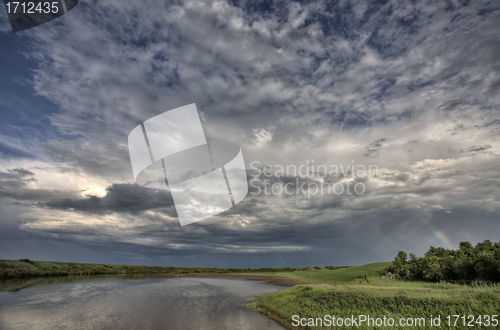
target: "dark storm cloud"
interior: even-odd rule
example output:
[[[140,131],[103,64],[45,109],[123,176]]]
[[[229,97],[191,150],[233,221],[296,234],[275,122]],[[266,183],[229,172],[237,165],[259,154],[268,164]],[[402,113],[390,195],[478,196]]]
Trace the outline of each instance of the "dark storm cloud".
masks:
[[[170,191],[143,187],[136,184],[114,184],[106,188],[106,193],[105,197],[89,196],[79,199],[70,198],[56,199],[40,204],[37,206],[60,210],[69,210],[77,212],[101,214],[118,213],[129,213],[135,215],[148,210],[163,209],[174,205]]]

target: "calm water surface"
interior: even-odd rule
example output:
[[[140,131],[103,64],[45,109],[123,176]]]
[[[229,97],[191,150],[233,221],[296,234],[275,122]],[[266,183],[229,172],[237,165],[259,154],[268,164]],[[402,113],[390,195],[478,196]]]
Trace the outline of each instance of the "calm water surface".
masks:
[[[260,282],[236,279],[182,278],[160,279],[150,278],[131,280],[116,278],[101,278],[89,280],[29,287],[15,292],[0,292],[0,329],[171,329],[232,329],[284,329],[273,322],[269,325],[267,317],[245,307],[246,299],[256,295],[275,292],[286,288]]]

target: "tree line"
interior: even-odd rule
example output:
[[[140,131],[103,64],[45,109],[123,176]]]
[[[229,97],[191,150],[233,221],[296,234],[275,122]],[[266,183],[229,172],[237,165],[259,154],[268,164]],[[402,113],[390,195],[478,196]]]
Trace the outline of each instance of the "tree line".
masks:
[[[430,247],[423,257],[417,257],[412,253],[408,255],[404,251],[400,251],[386,270],[386,274],[395,274],[395,276],[406,280],[421,280],[433,282],[445,281],[463,283],[467,283],[476,280],[481,280],[493,282],[500,282],[500,242],[493,244],[490,240],[486,240],[474,246],[468,242],[460,242],[458,250],[451,250],[440,247]]]

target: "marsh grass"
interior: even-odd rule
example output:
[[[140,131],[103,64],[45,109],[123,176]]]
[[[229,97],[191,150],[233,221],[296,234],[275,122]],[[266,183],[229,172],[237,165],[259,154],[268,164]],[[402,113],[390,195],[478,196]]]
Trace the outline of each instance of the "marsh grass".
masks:
[[[441,323],[447,315],[498,315],[500,308],[500,288],[499,284],[477,283],[473,285],[468,285],[395,280],[389,281],[381,279],[381,274],[388,263],[378,263],[357,267],[332,270],[315,270],[286,274],[286,276],[297,276],[305,280],[323,283],[296,286],[282,291],[259,297],[252,307],[290,329],[293,315],[298,315],[305,318],[322,318],[326,315],[333,315],[343,318],[360,315],[369,315],[374,318],[386,316],[394,318],[397,323],[400,318],[410,318],[422,317],[426,319],[426,326],[415,326],[411,329],[426,329],[430,328],[429,318],[441,315]],[[327,326],[311,327],[305,326],[297,329],[331,329]],[[356,329],[374,329],[375,327],[363,325]],[[476,324],[475,328],[483,328]],[[448,328],[442,323],[441,327]]]

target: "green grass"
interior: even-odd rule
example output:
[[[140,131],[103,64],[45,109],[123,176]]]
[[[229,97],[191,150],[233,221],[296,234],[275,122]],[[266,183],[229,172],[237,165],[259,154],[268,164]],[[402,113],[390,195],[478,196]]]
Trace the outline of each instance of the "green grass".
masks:
[[[108,264],[75,263],[63,262],[35,261],[26,259],[18,260],[0,260],[0,278],[6,279],[13,278],[24,278],[54,276],[81,275],[102,275],[125,274],[137,275],[142,274],[162,274],[209,273],[252,273],[262,273],[269,274],[294,272],[300,269],[308,270],[311,268],[211,268],[189,267],[153,266],[124,265]]]
[[[393,288],[370,285],[339,285],[334,287],[330,285],[317,284],[313,285],[301,285],[262,297],[253,305],[265,314],[270,313],[285,324],[291,325],[293,315],[298,315],[305,318],[322,318],[326,315],[333,315],[343,318],[360,315],[369,315],[373,318],[392,317],[397,323],[400,318],[426,318],[426,326],[412,327],[416,329],[426,329],[430,327],[429,319],[441,314],[441,322],[445,322],[445,317],[449,315],[494,315],[498,314],[500,303],[500,287],[491,287],[473,288],[460,285],[447,284],[446,287],[433,287],[422,284],[418,286],[412,285],[405,288],[398,286]],[[299,329],[327,329],[327,326],[319,327],[310,327],[306,326]],[[375,329],[365,324],[357,329]]]
[[[456,284],[400,281],[395,280],[387,281],[380,278],[384,269],[389,263],[377,263],[363,266],[331,270],[325,269],[313,270],[283,274],[312,282],[324,282],[320,284],[299,285],[282,291],[260,297],[251,306],[262,313],[269,316],[288,328],[292,329],[292,317],[297,314],[302,318],[322,318],[326,315],[333,315],[344,318],[361,315],[369,315],[374,318],[392,317],[397,322],[402,318],[425,318],[426,326],[413,326],[412,329],[426,329],[431,328],[429,318],[441,314],[441,327],[446,328],[444,318],[449,315],[498,315],[500,310],[500,285],[486,285],[474,287]],[[332,329],[326,325],[315,327],[306,326],[293,329]],[[353,328],[359,329],[371,329],[380,328],[365,325]],[[488,328],[492,327],[482,327],[475,323],[475,329]],[[366,280],[358,279],[366,275]],[[462,325],[454,328],[464,328]]]
[[[377,263],[374,263],[361,266],[330,269],[324,267],[319,269],[314,268],[310,268],[304,271],[285,272],[278,272],[275,274],[307,281],[323,283],[342,283],[351,282],[363,276],[374,277],[378,277],[382,276],[384,268],[389,266],[392,262],[381,262]]]

